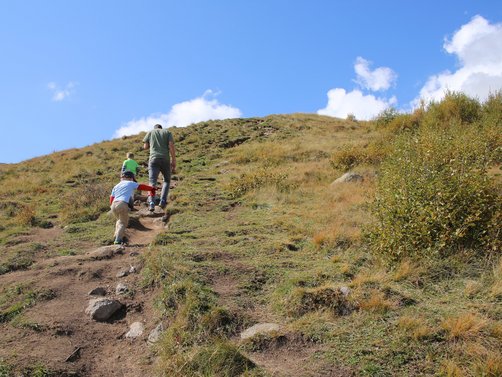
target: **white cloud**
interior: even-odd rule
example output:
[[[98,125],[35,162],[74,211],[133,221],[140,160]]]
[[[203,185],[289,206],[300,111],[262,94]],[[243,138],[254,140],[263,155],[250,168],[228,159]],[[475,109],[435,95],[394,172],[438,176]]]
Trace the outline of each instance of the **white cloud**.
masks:
[[[392,84],[394,84],[397,78],[397,74],[391,69],[387,67],[379,67],[372,71],[370,69],[371,62],[368,61],[361,57],[357,57],[354,67],[357,77],[355,81],[358,84],[363,88],[373,91],[377,91],[386,90],[390,88]]]
[[[419,97],[413,101],[414,106],[422,99],[427,100],[440,100],[447,90],[463,92],[468,95],[482,100],[486,99],[489,93],[502,89],[502,24],[491,24],[481,16],[477,15],[455,32],[451,40],[446,39],[443,46],[445,51],[456,56],[460,67],[454,72],[446,71],[429,77],[426,83],[420,91]]]
[[[56,102],[58,102],[62,101],[66,99],[75,93],[75,87],[79,84],[76,82],[71,82],[73,81],[69,82],[68,82],[64,88],[60,88],[55,82],[49,82],[47,86],[48,88],[52,93],[52,100]]]
[[[359,90],[355,90],[348,92],[342,88],[336,88],[328,91],[328,103],[326,107],[317,111],[318,115],[325,115],[342,118],[346,118],[348,114],[353,114],[357,119],[364,120],[369,120],[397,102],[397,98],[393,97],[389,99],[382,98],[378,98],[373,95],[365,95]]]
[[[144,131],[148,131],[152,129],[155,124],[159,123],[165,127],[174,126],[182,127],[195,123],[210,120],[233,118],[237,118],[242,116],[241,111],[237,108],[228,105],[222,104],[215,98],[219,93],[208,90],[200,97],[173,105],[168,113],[151,114],[147,117],[131,120],[114,132],[114,137],[120,137],[126,135],[132,135]]]

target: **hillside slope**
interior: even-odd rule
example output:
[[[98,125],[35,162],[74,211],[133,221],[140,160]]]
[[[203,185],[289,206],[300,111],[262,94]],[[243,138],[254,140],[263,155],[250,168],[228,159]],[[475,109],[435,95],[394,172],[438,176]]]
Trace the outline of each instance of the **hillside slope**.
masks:
[[[0,344],[0,372],[30,375],[65,375],[266,376],[435,375],[501,375],[502,313],[497,277],[502,277],[502,265],[467,256],[422,266],[408,260],[392,267],[373,255],[362,237],[363,228],[372,221],[368,206],[374,196],[377,167],[388,141],[372,124],[305,114],[206,122],[173,131],[178,153],[178,169],[170,195],[166,224],[144,212],[144,205],[138,203],[125,251],[108,259],[94,260],[89,253],[112,242],[114,223],[107,213],[109,192],[117,180],[120,167],[127,151],[135,152],[137,161],[145,166],[148,153],[141,150],[141,135],[100,143],[85,148],[63,151],[17,164],[0,167],[0,274],[0,313],[2,337]],[[126,305],[120,314],[105,323],[94,322],[84,311],[90,298],[88,291],[98,285],[106,286],[109,297],[118,299]],[[363,149],[368,158],[356,164],[349,161],[344,164],[363,177],[362,181],[332,184],[343,172],[344,152]],[[143,322],[145,333],[133,340],[124,336],[134,321]],[[157,344],[148,346],[146,339],[159,322],[165,327]],[[248,338],[245,330],[257,324],[268,324],[268,329]],[[118,279],[116,272],[131,265],[139,272]],[[116,283],[125,281],[130,287],[126,295],[115,294]],[[145,168],[138,181],[147,181]],[[65,361],[78,348],[78,355]]]

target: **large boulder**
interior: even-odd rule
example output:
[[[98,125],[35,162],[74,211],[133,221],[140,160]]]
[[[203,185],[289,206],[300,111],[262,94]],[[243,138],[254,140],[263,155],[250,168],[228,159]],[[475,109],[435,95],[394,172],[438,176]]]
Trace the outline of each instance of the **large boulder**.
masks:
[[[90,315],[91,319],[101,322],[106,321],[112,317],[115,313],[124,306],[119,301],[106,298],[97,298],[89,301],[89,304],[85,311],[85,313]]]

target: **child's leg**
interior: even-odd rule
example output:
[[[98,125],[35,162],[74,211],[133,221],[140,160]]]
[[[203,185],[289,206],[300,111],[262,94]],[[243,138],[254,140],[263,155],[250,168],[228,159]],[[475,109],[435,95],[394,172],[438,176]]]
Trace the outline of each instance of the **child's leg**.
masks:
[[[112,205],[112,211],[117,218],[115,234],[115,241],[121,242],[123,239],[127,225],[128,225],[129,215],[128,203],[122,202],[113,202]]]

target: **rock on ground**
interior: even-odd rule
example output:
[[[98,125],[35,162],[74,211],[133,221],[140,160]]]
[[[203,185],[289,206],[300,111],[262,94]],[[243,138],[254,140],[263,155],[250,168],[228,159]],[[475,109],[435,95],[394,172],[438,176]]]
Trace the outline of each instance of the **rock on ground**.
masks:
[[[97,287],[93,289],[87,294],[91,295],[98,296],[105,296],[107,293],[106,289],[102,287]]]
[[[240,334],[241,339],[247,339],[252,337],[256,335],[264,334],[277,331],[281,328],[278,324],[272,323],[260,323],[262,324],[257,324],[247,329]]]
[[[363,181],[363,177],[360,175],[352,172],[348,172],[344,174],[331,183],[331,185],[335,185],[340,183],[353,182],[359,182]]]
[[[154,344],[159,340],[161,335],[164,330],[163,324],[161,323],[159,323],[150,333],[148,337],[148,344]]]
[[[121,278],[126,276],[129,275],[129,270],[128,268],[124,268],[120,270],[119,270],[116,275],[117,278]]]
[[[122,283],[118,283],[115,290],[116,294],[121,295],[119,294],[124,294],[128,292],[128,286]]]
[[[131,324],[130,327],[129,331],[126,333],[125,337],[130,339],[134,339],[142,335],[144,330],[144,326],[142,322],[135,322]]]
[[[85,313],[90,315],[91,319],[98,321],[105,321],[109,319],[115,312],[122,308],[123,305],[118,301],[105,298],[100,298],[96,299],[89,300],[89,304],[85,311]]]
[[[108,259],[112,258],[115,254],[122,254],[124,250],[124,246],[120,245],[109,245],[111,246],[107,246],[101,247],[90,252],[85,255],[90,259],[100,260],[103,259]]]

